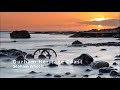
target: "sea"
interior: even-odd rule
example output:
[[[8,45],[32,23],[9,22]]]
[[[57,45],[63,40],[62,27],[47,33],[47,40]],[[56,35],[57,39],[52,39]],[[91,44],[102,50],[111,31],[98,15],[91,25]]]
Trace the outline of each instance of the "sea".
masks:
[[[39,58],[34,59],[30,59],[31,63],[27,63],[23,65],[14,63],[15,59],[16,58],[0,58],[0,78],[54,78],[54,75],[61,75],[61,78],[97,78],[99,75],[99,70],[97,69],[93,69],[89,66],[75,66],[71,65],[73,59],[79,56],[84,53],[87,54],[88,54],[94,58],[94,61],[105,61],[109,63],[111,67],[114,67],[118,73],[119,71],[120,73],[120,60],[114,60],[116,59],[115,57],[116,55],[120,55],[120,47],[118,46],[95,46],[77,47],[73,47],[69,46],[75,41],[78,40],[84,44],[85,43],[93,43],[112,42],[119,42],[118,38],[80,38],[72,38],[68,37],[71,35],[55,34],[31,34],[31,38],[27,39],[11,39],[10,37],[10,33],[12,32],[0,32],[0,50],[5,49],[16,49],[21,50],[28,53],[29,54],[33,54],[37,49],[46,48],[50,48],[56,51],[57,55],[57,57],[54,57],[54,54],[51,59],[41,60],[37,59]],[[46,61],[55,61],[56,65],[57,64],[59,65],[56,67],[48,67],[48,62]],[[99,77],[106,78],[114,78],[114,77],[109,75],[109,73],[106,73],[102,75]],[[62,61],[63,63],[64,61],[68,63],[68,65],[61,65]],[[28,73],[32,71],[33,71],[37,72],[33,74]],[[87,72],[86,73],[86,69],[90,69],[92,71]],[[106,49],[106,51],[101,51],[101,49]],[[51,76],[46,76],[46,74],[51,74]],[[118,65],[113,65],[114,62],[118,63],[116,64]],[[69,72],[70,73],[69,75],[65,74],[65,73]],[[83,77],[86,75],[88,75],[88,77]],[[34,62],[34,63],[32,62],[33,60]],[[15,41],[17,42],[12,42]],[[94,57],[97,56],[99,57]]]

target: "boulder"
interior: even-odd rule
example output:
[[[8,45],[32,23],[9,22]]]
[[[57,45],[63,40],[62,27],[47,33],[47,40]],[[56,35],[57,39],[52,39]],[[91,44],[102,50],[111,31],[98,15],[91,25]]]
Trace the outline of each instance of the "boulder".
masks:
[[[73,42],[72,45],[75,46],[79,46],[80,45],[81,46],[82,44],[83,43],[77,40]]]
[[[25,30],[20,30],[22,31],[12,31],[14,32],[10,33],[10,37],[15,39],[18,38],[30,38],[30,36],[29,32]]]
[[[34,57],[32,54],[28,54],[27,53],[26,58],[31,59],[35,58]]]
[[[90,64],[95,60],[88,54],[83,54],[78,57],[73,59],[73,64],[76,64],[77,61],[77,64],[86,65]]]
[[[36,74],[36,72],[35,71],[31,71],[31,72],[28,73],[30,74]]]
[[[60,52],[64,52],[68,50],[60,50]]]
[[[101,51],[106,51],[106,49],[101,49]]]
[[[60,64],[62,65],[68,65],[65,61]]]
[[[117,76],[118,74],[118,72],[114,71],[113,69],[110,73],[110,76]]]
[[[62,76],[60,75],[54,75],[54,77],[58,77],[57,78]]]
[[[114,57],[119,58],[120,58],[120,55],[117,55]]]
[[[96,61],[94,62],[93,62],[89,65],[94,69],[98,69],[104,67],[109,67],[109,63],[104,61]]]
[[[54,63],[51,63],[47,66],[52,67],[54,67],[58,66],[58,65]]]
[[[52,76],[52,75],[48,73],[44,76]]]
[[[89,77],[89,75],[83,75],[83,77]]]
[[[38,58],[41,59],[46,59],[46,56],[44,55],[39,55]]]
[[[29,61],[25,59],[24,56],[18,56],[16,59],[16,63],[18,63],[19,64],[28,62]]]
[[[118,65],[115,61],[113,64],[114,65]]]
[[[66,72],[65,75],[70,75],[71,73],[70,72]]]
[[[99,69],[99,73],[110,73],[110,72],[112,69],[108,67],[104,67]]]
[[[84,70],[88,72],[92,70],[89,69]]]

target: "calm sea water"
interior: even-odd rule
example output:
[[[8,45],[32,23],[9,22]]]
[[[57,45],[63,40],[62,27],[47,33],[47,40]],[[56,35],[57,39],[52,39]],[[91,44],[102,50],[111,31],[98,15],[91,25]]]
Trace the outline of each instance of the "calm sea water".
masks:
[[[29,39],[10,39],[10,35],[8,34],[11,32],[0,32],[0,49],[17,49],[33,54],[35,51],[36,50],[40,48],[51,48],[55,50],[58,55],[58,57],[53,59],[57,62],[56,63],[60,64],[56,61],[71,61],[75,58],[79,56],[83,53],[86,53],[91,55],[94,59],[96,61],[100,60],[109,62],[110,65],[113,66],[112,63],[115,62],[115,59],[114,61],[116,55],[119,55],[120,51],[120,47],[118,46],[102,46],[98,47],[94,46],[80,47],[67,47],[72,44],[73,41],[78,40],[82,42],[83,43],[91,43],[110,42],[115,42],[120,41],[116,39],[118,38],[69,38],[70,35],[59,35],[41,34],[31,34],[31,38]],[[67,66],[58,65],[60,66],[54,68],[50,68],[45,65],[47,64],[40,65],[42,66],[38,68],[13,68],[13,64],[12,60],[8,62],[6,62],[6,59],[8,58],[0,58],[0,77],[3,78],[18,78],[23,77],[28,78],[26,77],[34,78],[49,78],[47,77],[45,75],[45,74],[50,73],[53,75],[58,74],[63,75],[62,77],[64,78],[68,78],[72,76],[73,75],[77,75],[76,77],[82,78],[84,76],[82,75],[88,74],[89,76],[89,78],[96,78],[98,75],[98,70],[92,70],[91,72],[87,72],[86,74],[85,69],[89,68],[92,69],[88,66],[82,66],[76,67],[71,65]],[[119,64],[113,67],[117,68],[120,73],[120,61],[116,61]],[[29,74],[28,73],[33,70],[39,73],[33,75]],[[64,75],[65,72],[66,72],[70,72],[72,74],[69,76]],[[105,74],[102,77],[112,78],[108,75],[110,74]],[[108,49],[105,51],[101,51],[99,50],[103,48]],[[65,52],[60,52],[60,50],[68,50]],[[94,58],[97,54],[98,58]],[[16,42],[11,42],[15,40]],[[50,78],[53,78],[53,76],[51,76]]]

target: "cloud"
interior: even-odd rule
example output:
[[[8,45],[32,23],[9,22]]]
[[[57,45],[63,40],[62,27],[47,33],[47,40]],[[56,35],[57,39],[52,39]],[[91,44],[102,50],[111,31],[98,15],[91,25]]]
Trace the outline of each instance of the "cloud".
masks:
[[[79,22],[80,24],[89,25],[96,25],[109,26],[120,26],[120,19],[107,19],[109,20],[97,21],[87,21]]]

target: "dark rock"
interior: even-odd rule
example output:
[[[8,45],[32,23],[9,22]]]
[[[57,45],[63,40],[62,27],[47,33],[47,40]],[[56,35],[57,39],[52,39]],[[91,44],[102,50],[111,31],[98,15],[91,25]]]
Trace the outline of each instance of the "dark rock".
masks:
[[[72,75],[71,77],[76,77],[76,75]]]
[[[120,60],[120,59],[114,59],[116,60]]]
[[[70,75],[71,73],[70,72],[66,72],[65,75]]]
[[[13,42],[18,42],[14,40],[15,41],[10,41]]]
[[[39,57],[37,58],[42,59],[46,59],[46,56],[44,55],[39,55]]]
[[[78,64],[87,65],[93,62],[94,59],[88,54],[83,54],[78,57],[74,59],[73,60],[73,64]]]
[[[35,71],[31,71],[31,72],[28,73],[30,74],[36,74],[36,72]]]
[[[54,63],[51,63],[47,66],[52,67],[54,67],[58,66],[58,65]]]
[[[97,78],[101,78],[99,75]]]
[[[119,58],[120,58],[120,55],[117,55],[114,57]]]
[[[58,78],[62,76],[60,75],[54,75],[54,77],[58,77]]]
[[[89,69],[84,70],[87,71],[87,72],[92,70]]]
[[[113,68],[111,65],[109,68]]]
[[[120,74],[119,72],[117,76],[120,76]]]
[[[62,50],[59,52],[64,52],[68,50]]]
[[[97,74],[100,75],[104,75],[101,73]]]
[[[79,46],[80,45],[81,46],[82,44],[83,43],[77,40],[73,42],[72,45],[75,46]]]
[[[28,54],[27,53],[26,58],[31,59],[35,58],[34,57],[32,54]]]
[[[118,65],[115,61],[113,64],[114,65]]]
[[[94,56],[97,57],[99,56]]]
[[[23,57],[25,56],[18,56],[16,59],[16,63],[19,64],[29,62]]]
[[[113,69],[110,73],[110,76],[117,76],[118,74],[118,72],[114,71]]]
[[[99,69],[99,73],[109,73],[111,70],[112,69],[108,67],[104,67]]]
[[[64,61],[64,62],[60,64],[62,65],[69,65]]]
[[[14,32],[10,33],[10,37],[13,38],[30,38],[30,35],[28,31],[24,30],[20,31],[12,31]]]
[[[116,69],[110,69],[113,70],[118,70]]]
[[[89,77],[89,75],[83,75],[83,77]]]
[[[106,49],[101,49],[101,51],[106,51]]]
[[[48,73],[49,74],[44,75],[47,76],[52,76],[52,75]]]
[[[7,57],[8,57],[8,56],[4,54],[0,54],[0,58]]]
[[[120,40],[120,38],[118,39],[115,40]]]
[[[104,61],[94,61],[96,62],[92,62],[90,65],[92,68],[97,69],[104,67],[109,67],[109,63]]]

